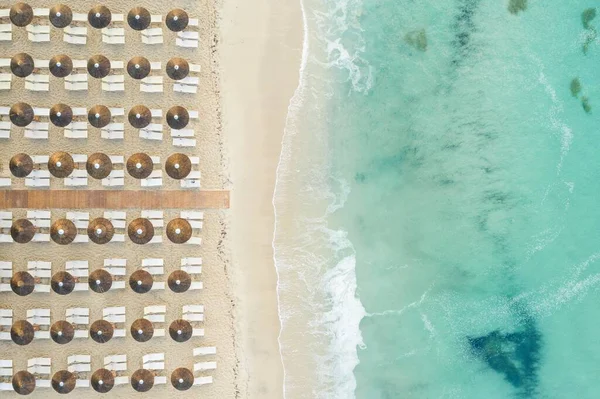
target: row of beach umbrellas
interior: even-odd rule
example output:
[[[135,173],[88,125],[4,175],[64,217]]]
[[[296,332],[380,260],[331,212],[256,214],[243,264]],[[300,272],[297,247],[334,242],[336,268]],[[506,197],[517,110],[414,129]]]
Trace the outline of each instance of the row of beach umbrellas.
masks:
[[[144,179],[151,175],[154,168],[154,164],[151,157],[144,153],[137,153],[130,156],[126,163],[126,169],[131,176],[137,179]],[[75,168],[75,163],[71,155],[65,152],[60,151],[52,154],[49,158],[47,165],[49,171],[54,177],[61,178],[65,178],[69,176]],[[186,155],[181,153],[173,153],[167,159],[165,165],[165,171],[171,178],[179,180],[188,176],[191,171],[192,165],[190,158]],[[97,179],[103,179],[109,176],[113,168],[112,162],[109,156],[103,153],[94,153],[89,156],[86,163],[86,170],[91,177]],[[23,178],[31,174],[34,168],[33,160],[28,154],[20,153],[13,156],[9,162],[9,168],[14,177]]]
[[[32,74],[35,68],[35,62],[31,55],[24,53],[18,53],[11,58],[10,65],[11,72],[17,77],[24,78]],[[72,59],[67,55],[61,54],[53,56],[49,61],[48,67],[51,74],[56,77],[63,78],[71,74],[73,70],[73,64]],[[109,75],[111,71],[111,63],[109,59],[102,55],[95,55],[88,59],[87,66],[87,70],[90,75],[95,78],[103,78]],[[151,68],[151,64],[149,60],[142,56],[134,56],[127,64],[126,69],[130,77],[140,80],[146,77],[150,74]],[[173,57],[167,63],[166,68],[166,72],[169,77],[174,80],[180,80],[186,78],[191,70],[189,64],[185,59],[178,57]]]
[[[31,294],[35,287],[36,280],[28,271],[19,271],[14,274],[10,281],[10,286],[14,293],[20,296],[26,296]],[[72,292],[78,280],[68,272],[64,271],[60,271],[53,275],[50,282],[53,291],[60,295],[67,295]],[[97,293],[103,293],[107,292],[111,289],[113,282],[113,277],[110,273],[103,269],[97,269],[91,273],[88,279],[88,284],[91,290]],[[130,287],[135,293],[143,294],[150,291],[154,282],[152,275],[145,270],[139,269],[130,275],[129,282]],[[192,281],[191,276],[186,272],[182,270],[175,270],[168,276],[168,285],[171,290],[176,293],[184,293],[190,288]]]
[[[12,6],[9,13],[9,18],[14,25],[20,27],[24,27],[30,24],[33,20],[34,15],[32,7],[29,4],[20,2]],[[106,28],[112,22],[112,13],[108,7],[101,5],[97,5],[88,11],[88,22],[93,28],[100,29]],[[60,4],[50,8],[48,17],[53,26],[61,29],[70,25],[73,20],[73,13],[70,7]],[[149,11],[142,7],[134,7],[127,15],[127,21],[129,26],[133,29],[139,31],[147,29],[150,25],[151,21],[151,15]],[[166,15],[165,22],[169,30],[176,32],[182,31],[188,26],[189,20],[188,14],[183,9],[173,9]]]
[[[154,236],[154,228],[150,220],[145,218],[137,218],[130,222],[127,229],[128,235],[132,242],[139,244],[145,244],[151,241]],[[110,220],[103,218],[96,218],[89,223],[87,230],[88,237],[93,242],[99,244],[105,244],[110,242],[114,234],[114,228]],[[50,232],[51,239],[56,243],[60,245],[67,245],[73,242],[77,234],[77,229],[74,223],[68,219],[58,219],[51,225]],[[172,220],[168,223],[166,228],[167,236],[171,242],[178,244],[186,243],[192,237],[192,228],[190,224],[186,219],[181,218],[177,218]],[[37,229],[29,219],[17,219],[11,224],[10,233],[14,241],[18,243],[27,243],[31,241],[36,233]]]
[[[25,127],[32,123],[36,118],[35,112],[31,104],[20,102],[11,106],[9,110],[9,118],[13,124],[19,127]],[[52,106],[49,112],[49,119],[56,127],[67,127],[73,120],[73,112],[71,106],[60,103]],[[136,105],[129,110],[128,117],[128,121],[134,128],[141,129],[146,128],[152,121],[151,109],[143,105]],[[101,105],[95,105],[88,110],[87,118],[89,123],[96,128],[103,128],[110,124],[112,119],[112,115],[110,110],[107,106]],[[190,118],[189,113],[186,108],[179,106],[173,106],[166,112],[166,121],[170,128],[177,130],[183,129],[188,125]]]
[[[30,344],[33,340],[35,335],[35,326],[26,320],[17,320],[11,327],[10,335],[13,342],[18,345],[23,346]],[[73,340],[75,333],[75,327],[70,323],[64,320],[61,320],[54,323],[50,328],[50,335],[53,341],[59,344],[67,344]],[[105,343],[111,340],[114,334],[114,328],[113,324],[105,320],[97,320],[89,327],[89,335],[96,343]],[[131,336],[138,342],[147,342],[154,336],[154,328],[152,322],[143,318],[135,320],[130,329]],[[185,342],[192,337],[193,327],[189,321],[182,319],[177,319],[172,322],[169,327],[169,334],[172,339],[177,342]]]
[[[54,390],[61,394],[67,394],[73,391],[76,385],[76,374],[64,369],[55,373],[52,378],[51,383]],[[12,384],[14,391],[21,395],[29,395],[35,390],[36,384],[35,376],[30,372],[23,370],[15,374],[12,379]],[[115,375],[110,370],[102,368],[95,371],[92,375],[90,381],[93,388],[96,392],[103,393],[107,393],[113,388]],[[153,388],[154,382],[154,373],[146,369],[139,369],[131,375],[131,387],[138,392],[146,392]],[[187,368],[177,368],[172,372],[170,380],[173,387],[181,391],[187,390],[193,386],[194,379],[193,372]]]

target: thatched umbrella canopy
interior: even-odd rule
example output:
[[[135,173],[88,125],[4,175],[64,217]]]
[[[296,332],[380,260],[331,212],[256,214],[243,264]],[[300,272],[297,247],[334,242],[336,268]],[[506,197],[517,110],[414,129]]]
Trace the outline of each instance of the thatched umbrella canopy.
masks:
[[[137,369],[131,377],[131,384],[134,389],[138,392],[147,392],[153,387],[154,383],[154,375],[151,371],[144,369]]]
[[[18,372],[13,376],[12,380],[12,384],[13,388],[18,394],[23,395],[29,395],[35,390],[36,384],[35,376],[31,373],[27,371],[23,370]]]
[[[109,74],[111,69],[111,65],[110,61],[107,57],[100,55],[96,55],[91,57],[88,61],[87,68],[88,72],[92,77],[97,78],[104,78]]]
[[[186,177],[190,174],[192,168],[192,164],[190,159],[187,155],[180,153],[174,153],[167,158],[165,165],[165,171],[171,178],[176,179],[182,179]]]
[[[153,285],[153,279],[152,275],[148,272],[141,269],[136,271],[131,275],[129,280],[129,284],[132,290],[137,293],[142,294],[146,293],[150,291]]]
[[[167,115],[167,122],[170,127],[177,130],[185,128],[189,122],[189,114],[187,110],[183,107],[179,106],[173,106],[168,110]]]
[[[90,275],[88,281],[89,286],[94,292],[101,293],[107,292],[111,287],[113,282],[113,278],[111,274],[107,271],[103,269],[95,269]]]
[[[148,319],[141,318],[134,321],[130,328],[131,335],[136,341],[141,342],[145,342],[151,339],[153,335],[154,331],[153,324]]]
[[[86,165],[86,169],[88,173],[92,178],[99,179],[103,179],[107,177],[111,173],[112,169],[112,162],[109,156],[103,153],[94,153],[89,156]]]
[[[19,53],[12,57],[10,64],[10,68],[12,72],[15,76],[23,78],[29,76],[33,72],[34,68],[34,61],[32,57],[26,53]]]
[[[22,346],[27,345],[33,341],[34,335],[34,328],[32,324],[25,320],[19,320],[14,322],[11,328],[11,339],[17,344]]]
[[[64,127],[68,125],[72,122],[73,118],[73,112],[70,106],[60,103],[52,106],[50,110],[50,119],[53,124],[58,127]]]
[[[92,27],[98,29],[102,29],[106,27],[110,24],[112,18],[111,11],[106,7],[102,5],[97,5],[91,9],[88,13],[88,21]]]
[[[32,22],[33,18],[33,9],[29,5],[25,3],[20,2],[13,5],[10,10],[9,15],[11,22],[15,25],[19,27],[24,27],[28,25]]]
[[[128,12],[127,19],[129,25],[132,29],[140,31],[148,28],[151,22],[151,16],[150,12],[146,9],[142,7],[135,7]]]
[[[127,161],[126,166],[128,173],[133,177],[137,179],[141,179],[146,178],[152,173],[153,169],[153,162],[150,156],[144,153],[137,153],[130,156]]]
[[[114,333],[114,329],[111,323],[105,320],[97,320],[91,325],[90,330],[90,336],[95,342],[100,343],[105,343],[109,341],[112,337]]]
[[[189,72],[189,64],[184,58],[174,57],[169,60],[167,64],[166,70],[167,74],[171,79],[175,80],[179,80],[183,79],[188,76]]]
[[[49,69],[52,74],[56,77],[63,78],[71,74],[73,67],[72,59],[68,56],[63,54],[64,55],[57,55],[52,57],[49,62]]]
[[[137,218],[132,221],[128,226],[128,235],[131,240],[135,243],[140,245],[145,244],[152,240],[154,233],[154,228],[152,224],[149,219],[143,218]]]
[[[189,18],[187,13],[183,10],[179,9],[173,9],[167,14],[166,19],[166,24],[168,28],[172,31],[177,32],[181,31],[186,28],[189,22]]]
[[[51,225],[50,234],[51,237],[54,242],[60,245],[67,245],[73,242],[77,234],[77,229],[75,225],[71,220],[65,219],[58,219]]]
[[[95,105],[89,109],[88,114],[88,120],[91,125],[97,128],[102,128],[108,125],[111,121],[112,116],[109,108],[103,105]]]
[[[70,273],[63,271],[59,271],[52,276],[51,282],[51,286],[54,292],[60,295],[66,295],[70,294],[73,290],[76,282],[74,277]]]
[[[114,384],[114,377],[111,371],[103,368],[95,371],[91,378],[91,384],[94,390],[100,393],[107,393],[113,388]]]
[[[179,319],[172,322],[169,328],[169,333],[172,339],[178,342],[184,342],[190,339],[192,335],[193,331],[191,324],[187,321],[182,319]]]
[[[70,154],[65,152],[59,151],[52,154],[49,159],[48,164],[48,169],[52,175],[58,178],[64,178],[69,176],[72,172],[74,168],[74,163],[73,159]]]
[[[53,389],[57,392],[61,394],[67,394],[71,392],[75,388],[76,382],[76,378],[75,374],[70,372],[67,370],[60,370],[53,375],[51,382]]]
[[[10,160],[9,164],[9,168],[12,174],[16,177],[22,178],[28,176],[33,169],[33,161],[31,157],[27,154],[23,153],[20,153],[13,156]]]
[[[66,344],[70,342],[74,337],[75,331],[73,325],[65,320],[60,320],[54,323],[53,323],[50,330],[50,334],[53,341],[59,344]]]
[[[135,128],[140,129],[147,127],[151,122],[152,116],[151,112],[149,108],[143,105],[137,105],[132,107],[128,114],[128,120],[131,125]]]
[[[35,287],[35,280],[33,276],[29,273],[25,271],[20,271],[15,273],[12,277],[10,281],[10,286],[14,293],[20,296],[26,296],[32,293]]]
[[[114,229],[113,225],[110,220],[103,218],[96,218],[89,223],[87,231],[88,236],[91,241],[97,244],[105,244],[111,241],[114,235]]]
[[[34,111],[32,107],[28,104],[23,102],[19,102],[10,107],[9,115],[11,122],[15,125],[19,127],[24,127],[28,125],[33,121],[34,117]]]
[[[30,220],[26,219],[17,219],[12,223],[11,230],[11,235],[14,241],[22,244],[27,243],[32,240],[36,232],[36,228]]]
[[[177,368],[172,372],[171,377],[171,383],[173,387],[180,391],[184,391],[187,390],[193,386],[194,378],[192,371],[187,368]]]
[[[169,275],[168,280],[168,285],[170,289],[174,292],[178,293],[182,293],[186,291],[190,288],[192,280],[190,275],[186,272],[182,270],[175,270]]]
[[[71,24],[73,15],[71,10],[68,6],[61,4],[51,7],[49,13],[49,18],[52,25],[56,27],[61,29],[66,27]]]
[[[187,242],[191,238],[192,234],[192,228],[190,224],[186,219],[181,218],[177,218],[170,221],[167,225],[167,236],[172,243],[181,244]]]
[[[136,56],[129,61],[127,65],[127,71],[130,76],[135,79],[142,79],[149,75],[151,67],[150,62],[144,57]]]

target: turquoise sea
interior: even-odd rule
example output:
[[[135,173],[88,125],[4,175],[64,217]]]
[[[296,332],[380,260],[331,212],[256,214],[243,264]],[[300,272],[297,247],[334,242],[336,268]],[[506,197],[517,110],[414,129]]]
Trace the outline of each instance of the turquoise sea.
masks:
[[[600,398],[600,73],[600,10],[597,2],[588,0],[420,0],[303,0],[305,39],[300,84],[290,104],[274,198],[276,229],[274,241],[281,325],[280,347],[285,370],[286,398],[436,399],[441,398],[492,399],[516,398],[575,399]]]

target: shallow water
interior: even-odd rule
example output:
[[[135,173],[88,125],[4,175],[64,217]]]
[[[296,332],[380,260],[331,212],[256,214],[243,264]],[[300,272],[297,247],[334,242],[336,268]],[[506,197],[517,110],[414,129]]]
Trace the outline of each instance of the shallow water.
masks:
[[[275,259],[280,279],[281,347],[286,371],[286,397],[359,398],[595,398],[600,387],[596,377],[600,343],[596,336],[600,274],[597,197],[600,190],[599,159],[596,155],[600,88],[598,74],[600,45],[590,28],[600,27],[600,16],[585,29],[581,14],[592,4],[580,0],[548,3],[529,1],[525,10],[512,14],[507,2],[477,0],[429,1],[305,1],[307,40],[301,86],[291,104],[274,202],[277,215]],[[576,98],[569,87],[575,77],[582,83]]]

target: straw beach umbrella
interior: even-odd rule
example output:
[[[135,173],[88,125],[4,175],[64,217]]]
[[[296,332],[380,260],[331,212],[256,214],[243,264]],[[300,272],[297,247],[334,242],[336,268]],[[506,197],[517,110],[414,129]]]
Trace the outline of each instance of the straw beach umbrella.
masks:
[[[92,77],[97,78],[104,78],[109,74],[111,69],[111,65],[110,61],[107,57],[100,55],[95,55],[88,60],[87,67],[88,72]]]
[[[178,342],[184,342],[190,339],[192,335],[193,329],[191,325],[187,320],[179,319],[172,322],[169,328],[169,333],[172,339]]]
[[[172,243],[181,244],[187,242],[191,238],[192,234],[192,228],[190,224],[186,219],[181,218],[177,218],[170,221],[167,225],[167,236]]]
[[[187,155],[180,153],[174,153],[167,158],[165,165],[165,170],[167,174],[170,177],[174,179],[182,179],[186,177],[190,174],[192,168],[192,164],[190,159]]]
[[[99,5],[92,8],[88,13],[88,21],[92,27],[98,29],[102,29],[106,27],[110,24],[112,18],[111,11],[106,7],[102,5]]]
[[[34,328],[32,324],[25,320],[19,320],[12,324],[10,333],[11,335],[11,339],[18,345],[22,346],[27,345],[33,341],[34,335]]]
[[[10,64],[10,68],[12,72],[15,76],[23,78],[29,76],[33,72],[34,68],[34,61],[32,57],[26,53],[19,53],[12,57]]]
[[[24,27],[31,23],[33,19],[33,12],[32,7],[25,3],[19,2],[12,6],[9,13],[9,17],[12,23],[19,27]]]
[[[104,269],[96,269],[90,274],[88,282],[90,289],[97,293],[102,293],[107,292],[111,288],[113,281],[112,275]]]
[[[105,244],[111,241],[114,235],[114,229],[113,225],[110,220],[103,218],[96,218],[90,222],[88,226],[87,231],[88,236],[91,241],[97,244]]]
[[[23,370],[18,372],[13,376],[12,380],[12,384],[13,388],[18,394],[23,395],[28,395],[32,393],[35,389],[36,385],[35,376],[31,373],[27,371]]]
[[[99,179],[103,179],[107,177],[110,173],[112,169],[112,162],[109,156],[103,153],[94,153],[89,156],[86,165],[86,169],[88,173],[92,178]]]
[[[9,168],[11,172],[15,177],[19,177],[21,178],[25,177],[29,175],[33,169],[33,163],[32,158],[28,155],[24,153],[20,153],[13,156],[10,160],[9,164]]]
[[[57,28],[61,29],[66,27],[71,24],[73,15],[71,10],[68,6],[61,4],[51,7],[49,13],[50,22]]]
[[[12,223],[11,228],[11,235],[14,241],[22,244],[27,243],[32,240],[36,232],[36,228],[30,220],[26,219],[17,219]]]
[[[154,233],[154,228],[152,224],[148,219],[144,218],[137,218],[132,221],[128,226],[128,236],[134,243],[142,245],[147,243],[153,239]]]
[[[68,125],[72,122],[73,116],[73,112],[70,106],[63,104],[58,103],[52,106],[50,110],[50,119],[53,124],[58,127],[64,127]]]
[[[154,383],[154,375],[151,371],[144,369],[137,369],[131,377],[131,384],[134,390],[138,392],[147,392],[153,387]]]
[[[174,292],[178,293],[182,293],[186,291],[190,288],[191,284],[191,276],[186,272],[182,270],[175,270],[169,275],[168,280],[168,285],[170,289]]]
[[[152,173],[153,167],[153,162],[150,156],[144,153],[137,153],[130,156],[127,161],[126,166],[128,173],[133,177],[137,179],[141,179],[146,178]]]
[[[74,168],[74,163],[73,159],[70,154],[60,151],[52,154],[49,159],[48,164],[48,169],[52,175],[58,178],[64,178],[69,176],[72,172]]]
[[[189,18],[187,13],[183,10],[179,9],[173,9],[167,14],[165,22],[168,28],[172,31],[177,32],[181,31],[186,28],[189,22]]]
[[[34,111],[32,107],[28,104],[23,102],[19,102],[10,107],[9,115],[11,122],[15,125],[19,127],[24,127],[28,125],[33,121],[34,117]]]
[[[70,273],[63,271],[59,271],[52,276],[51,282],[51,286],[54,292],[60,295],[66,295],[70,294],[73,290],[75,286],[75,279]]]
[[[75,225],[71,220],[65,219],[57,219],[52,225],[50,231],[50,236],[54,242],[60,245],[67,245],[73,242],[77,234],[77,229]]]
[[[146,9],[142,7],[135,7],[128,12],[127,19],[129,25],[132,29],[140,31],[146,29],[150,25],[151,21],[151,17],[150,12]]]
[[[109,108],[103,105],[95,105],[89,109],[88,114],[88,120],[91,125],[97,128],[102,128],[106,126],[110,123],[112,117],[111,112]]]
[[[171,383],[173,387],[180,391],[185,391],[192,387],[194,381],[194,377],[192,371],[186,368],[177,368],[172,372],[171,377]]]
[[[90,330],[90,336],[95,342],[100,343],[105,343],[109,341],[112,337],[114,333],[114,329],[111,323],[105,320],[97,320],[91,325]]]
[[[137,293],[142,294],[146,293],[150,291],[153,285],[153,280],[152,275],[148,272],[141,269],[136,271],[131,275],[129,280],[129,284],[132,290]]]
[[[10,284],[12,291],[16,294],[20,296],[26,296],[32,293],[35,287],[35,280],[33,276],[29,273],[25,271],[19,271],[14,274],[10,280]]]
[[[149,75],[151,67],[150,62],[144,57],[136,56],[129,61],[127,65],[127,71],[130,76],[135,79],[142,79]]]
[[[55,391],[61,394],[67,394],[71,392],[75,388],[76,382],[76,378],[75,374],[70,372],[67,370],[60,370],[53,375],[51,383],[52,386]]]
[[[151,112],[149,108],[143,105],[137,105],[132,107],[128,114],[128,120],[131,125],[135,128],[140,129],[147,127],[151,122],[152,116]]]
[[[63,54],[64,55],[57,55],[52,57],[49,62],[49,69],[52,74],[56,77],[63,78],[71,74],[73,67],[72,59],[68,56]]]
[[[50,330],[50,334],[53,341],[59,344],[66,344],[70,342],[74,337],[75,331],[73,325],[65,320],[60,320],[54,323],[53,323]]]
[[[145,342],[151,339],[153,335],[154,331],[153,324],[149,320],[142,318],[135,320],[130,329],[131,335],[136,341],[141,342]]]
[[[103,368],[95,371],[91,378],[91,384],[93,388],[96,392],[103,393],[107,393],[113,388],[114,384],[114,377],[111,371]]]
[[[179,106],[172,106],[167,112],[167,122],[170,127],[177,130],[185,128],[189,122],[189,114],[187,110],[183,107]]]
[[[169,60],[167,64],[166,70],[167,74],[171,79],[175,80],[179,80],[183,79],[188,76],[189,72],[189,64],[184,58],[174,57]]]

